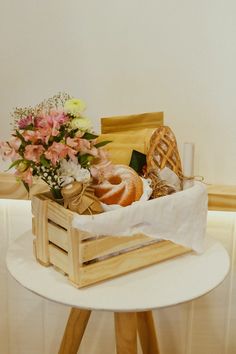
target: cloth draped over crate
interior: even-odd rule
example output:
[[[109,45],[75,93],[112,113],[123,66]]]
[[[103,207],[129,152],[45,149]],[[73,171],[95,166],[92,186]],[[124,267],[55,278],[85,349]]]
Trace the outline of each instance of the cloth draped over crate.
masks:
[[[190,188],[174,194],[142,202],[136,202],[129,206],[119,208],[115,210],[96,215],[87,216],[75,214],[73,220],[73,227],[83,231],[88,232],[96,236],[130,236],[138,234],[144,234],[155,239],[161,239],[173,241],[173,242],[190,248],[198,252],[203,252],[206,226],[208,197],[205,185],[199,182],[195,182],[194,186]]]

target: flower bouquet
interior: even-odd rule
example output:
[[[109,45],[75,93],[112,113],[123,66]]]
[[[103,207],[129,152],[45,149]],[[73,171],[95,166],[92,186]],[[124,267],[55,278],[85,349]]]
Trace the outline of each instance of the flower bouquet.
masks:
[[[93,175],[99,175],[99,167],[109,165],[106,153],[102,148],[108,141],[97,143],[97,136],[93,133],[91,121],[84,116],[85,105],[82,100],[73,98],[65,93],[59,93],[51,98],[42,102],[34,107],[16,108],[12,115],[14,119],[13,130],[11,140],[4,142],[0,142],[0,154],[4,160],[12,160],[9,169],[14,168],[17,179],[22,182],[28,191],[35,177],[41,178],[49,187],[55,199],[62,199],[62,188],[74,181],[84,184],[89,184]]]

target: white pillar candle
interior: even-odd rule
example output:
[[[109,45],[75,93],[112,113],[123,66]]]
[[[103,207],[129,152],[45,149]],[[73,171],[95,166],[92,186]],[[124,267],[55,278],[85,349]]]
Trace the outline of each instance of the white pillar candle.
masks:
[[[184,177],[193,177],[194,173],[194,144],[192,143],[184,143],[183,148],[183,173]],[[183,187],[183,189],[186,189],[192,187],[194,182],[193,179],[189,179],[191,180],[184,180]]]

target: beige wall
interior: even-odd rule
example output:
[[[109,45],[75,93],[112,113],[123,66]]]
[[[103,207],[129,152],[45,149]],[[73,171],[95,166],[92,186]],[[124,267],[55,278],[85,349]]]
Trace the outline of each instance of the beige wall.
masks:
[[[101,116],[149,111],[164,110],[166,121],[175,131],[180,145],[185,141],[193,141],[196,145],[195,172],[205,176],[207,181],[214,183],[235,184],[234,172],[236,167],[235,149],[236,121],[234,117],[236,113],[236,69],[235,22],[236,4],[235,0],[118,0],[40,0],[0,0],[0,36],[1,50],[0,81],[1,88],[0,97],[0,121],[1,136],[6,138],[9,133],[9,113],[14,106],[33,104],[59,91],[64,90],[84,99],[88,106],[87,114],[92,118],[97,129]]]

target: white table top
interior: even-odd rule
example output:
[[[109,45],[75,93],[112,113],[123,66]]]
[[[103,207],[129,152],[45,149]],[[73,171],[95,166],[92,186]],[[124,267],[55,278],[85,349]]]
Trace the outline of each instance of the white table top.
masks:
[[[141,311],[170,306],[188,301],[201,296],[212,290],[223,281],[229,270],[230,263],[228,254],[222,245],[212,239],[206,239],[206,249],[204,254],[198,255],[193,253],[178,257],[138,271],[89,287],[81,289],[77,289],[70,284],[67,278],[57,271],[52,267],[44,267],[37,263],[33,255],[32,248],[32,241],[33,237],[30,230],[18,238],[9,248],[7,256],[7,266],[10,273],[21,285],[34,293],[53,301],[74,307],[85,309],[105,310],[112,311]]]

